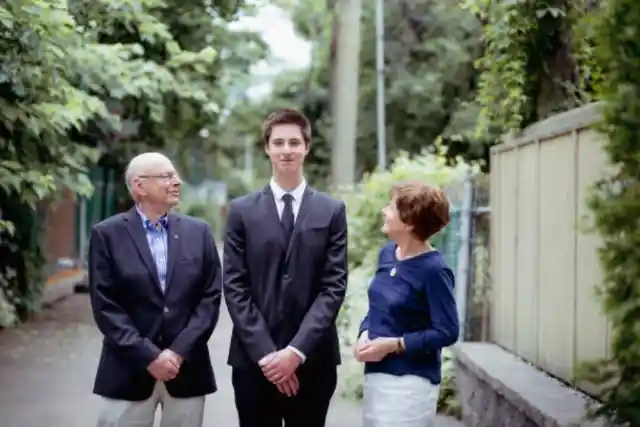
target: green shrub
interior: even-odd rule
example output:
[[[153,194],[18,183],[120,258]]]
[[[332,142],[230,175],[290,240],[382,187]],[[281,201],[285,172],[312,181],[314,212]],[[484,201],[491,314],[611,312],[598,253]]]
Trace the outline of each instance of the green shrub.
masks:
[[[0,274],[0,329],[13,327],[18,323],[19,319],[15,307],[7,296],[4,287],[6,287],[6,279]]]
[[[445,414],[461,420],[462,414],[461,404],[458,398],[457,390],[455,382],[455,374],[453,358],[452,352],[448,348],[443,350],[442,355],[442,381],[440,387],[439,398],[437,408],[437,413]]]
[[[636,0],[603,1],[596,28],[598,39],[596,62],[604,73],[600,96],[603,101],[604,117],[601,129],[609,139],[604,148],[609,161],[612,174],[597,185],[589,201],[595,220],[595,228],[603,240],[599,251],[604,279],[599,290],[604,308],[611,325],[610,349],[607,360],[591,367],[590,377],[603,389],[599,397],[602,401],[595,414],[607,419],[611,424],[634,427],[640,425],[640,253],[640,154],[640,39],[638,32],[640,25],[640,3]]]
[[[381,215],[380,211],[388,201],[388,192],[392,185],[398,182],[413,179],[420,180],[446,189],[453,183],[462,183],[468,166],[461,162],[453,167],[447,166],[444,157],[438,155],[426,153],[412,158],[403,152],[394,162],[389,170],[368,175],[359,183],[355,186],[342,188],[337,191],[337,196],[346,202],[349,226],[349,262],[351,267],[356,267],[363,263],[371,251],[377,252],[387,239],[380,231],[381,223]],[[458,201],[453,199],[454,204]]]
[[[0,328],[8,328],[28,319],[31,315],[39,310],[45,282],[45,263],[42,246],[42,226],[39,222],[37,211],[30,205],[21,201],[18,194],[7,195],[0,191],[0,204],[11,208],[4,211],[4,220],[12,224],[12,234],[0,228]]]
[[[398,182],[411,179],[421,180],[446,189],[455,184],[461,186],[468,166],[462,163],[449,167],[442,156],[426,153],[412,158],[405,154],[399,156],[388,171],[374,173],[366,177],[357,186],[341,188],[335,194],[346,202],[349,231],[349,262],[350,266],[349,283],[346,299],[338,319],[343,350],[343,361],[340,389],[343,396],[359,399],[362,395],[363,366],[352,358],[352,349],[360,323],[367,310],[367,288],[375,270],[379,251],[388,238],[380,231],[382,223],[381,210],[388,202],[388,192],[392,185]],[[450,357],[446,356],[443,368],[444,379],[441,392],[440,407],[442,412],[456,414],[459,407],[456,401]],[[432,243],[438,248],[442,240],[442,232]],[[448,192],[453,205],[457,204],[456,195]]]

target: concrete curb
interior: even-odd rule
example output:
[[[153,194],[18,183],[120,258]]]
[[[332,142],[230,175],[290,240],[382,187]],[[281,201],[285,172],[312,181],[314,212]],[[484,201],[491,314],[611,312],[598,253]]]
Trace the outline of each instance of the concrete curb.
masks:
[[[76,286],[86,282],[86,272],[82,272],[68,278],[63,279],[54,284],[47,285],[44,290],[41,302],[42,307],[50,307],[60,301],[72,295],[75,291]]]

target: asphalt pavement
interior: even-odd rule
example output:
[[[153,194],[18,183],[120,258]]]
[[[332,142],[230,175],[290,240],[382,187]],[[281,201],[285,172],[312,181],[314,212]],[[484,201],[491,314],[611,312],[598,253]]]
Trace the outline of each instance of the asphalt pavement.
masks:
[[[91,393],[94,375],[99,354],[101,338],[92,320],[88,298],[82,293],[59,301],[56,305],[43,311],[36,319],[16,329],[0,332],[0,427],[89,427],[95,425],[100,403],[99,398]],[[231,370],[226,364],[231,325],[227,311],[223,309],[219,323],[209,343],[219,391],[207,397],[204,427],[236,427],[238,423],[231,384]],[[329,417],[328,427],[360,427],[358,404],[343,401],[336,393]]]
[[[0,332],[0,427],[95,427],[100,403],[99,398],[91,393],[100,347],[101,337],[93,322],[87,294],[76,294],[61,299],[51,307],[44,310],[33,320],[15,329]],[[207,397],[204,427],[237,427],[238,423],[231,384],[231,372],[226,363],[231,326],[231,322],[223,303],[220,321],[209,343],[219,391]],[[356,402],[345,400],[338,391],[334,396],[328,418],[327,427],[361,427],[360,408]],[[437,427],[452,427],[460,425],[447,419],[437,421]]]

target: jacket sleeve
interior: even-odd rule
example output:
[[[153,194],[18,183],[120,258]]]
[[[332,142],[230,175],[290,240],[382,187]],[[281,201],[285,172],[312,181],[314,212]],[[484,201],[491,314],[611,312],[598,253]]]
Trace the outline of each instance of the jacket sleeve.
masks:
[[[204,255],[204,269],[201,281],[201,298],[186,326],[178,335],[169,348],[187,360],[192,348],[197,344],[206,345],[214,330],[219,318],[222,286],[222,270],[217,248],[208,224],[204,229],[204,245],[203,249]]]
[[[321,283],[322,288],[305,316],[299,329],[290,344],[290,345],[306,355],[310,353],[327,330],[333,324],[344,301],[347,285],[347,244],[348,238],[346,214],[346,207],[342,201],[331,219],[329,231],[330,235]]]
[[[432,327],[428,329],[404,334],[403,339],[407,354],[423,354],[452,345],[457,341],[459,332],[459,322],[454,293],[454,276],[449,268],[441,268],[430,275],[426,288],[427,301],[431,318]]]
[[[223,260],[224,272],[223,286],[225,299],[228,310],[239,338],[243,344],[253,362],[257,364],[264,356],[278,350],[270,334],[265,320],[251,296],[249,277],[247,269],[245,252],[246,248],[245,231],[241,213],[233,201],[230,205],[227,221]]]

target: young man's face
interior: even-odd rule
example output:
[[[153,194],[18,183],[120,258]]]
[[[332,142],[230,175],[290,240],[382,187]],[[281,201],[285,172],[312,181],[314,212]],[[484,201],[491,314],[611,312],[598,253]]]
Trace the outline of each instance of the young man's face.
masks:
[[[270,158],[274,170],[286,174],[297,174],[301,173],[305,158],[309,151],[309,147],[305,143],[302,132],[299,126],[294,124],[279,124],[272,127],[270,137],[265,149]]]

